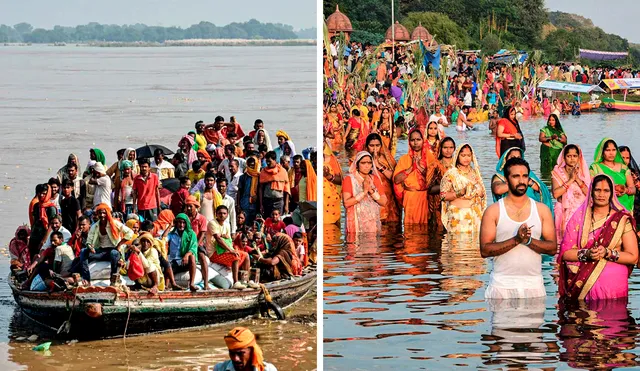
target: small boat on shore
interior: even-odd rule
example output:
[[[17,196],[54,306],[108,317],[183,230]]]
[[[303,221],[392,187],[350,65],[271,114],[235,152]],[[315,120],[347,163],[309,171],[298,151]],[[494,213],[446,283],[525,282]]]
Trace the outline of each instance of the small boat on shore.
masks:
[[[640,89],[640,79],[636,78],[624,78],[620,79],[605,79],[601,81],[600,85],[611,93],[610,97],[602,98],[603,106],[610,111],[640,111],[640,102],[627,101],[626,99],[629,90],[635,90]],[[624,93],[624,99],[622,100],[615,99],[613,96],[613,92],[621,89]]]
[[[80,287],[68,291],[51,293],[21,290],[14,276],[10,275],[8,281],[17,304],[26,316],[47,328],[75,339],[94,339],[114,337],[121,337],[125,334],[137,334],[199,327],[233,321],[248,317],[264,311],[268,307],[276,310],[287,307],[304,297],[316,284],[317,273],[315,267],[306,267],[302,276],[272,282],[264,284],[267,294],[260,289],[200,291],[196,292],[182,291],[166,291],[153,295],[145,291],[132,291],[111,287]]]

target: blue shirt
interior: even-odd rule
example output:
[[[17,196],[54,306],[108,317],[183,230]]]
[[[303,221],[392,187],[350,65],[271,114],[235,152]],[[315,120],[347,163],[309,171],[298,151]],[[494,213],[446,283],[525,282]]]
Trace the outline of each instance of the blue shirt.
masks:
[[[168,253],[169,261],[180,260],[183,258],[180,254],[181,242],[181,236],[178,235],[177,232],[174,231],[168,234]]]

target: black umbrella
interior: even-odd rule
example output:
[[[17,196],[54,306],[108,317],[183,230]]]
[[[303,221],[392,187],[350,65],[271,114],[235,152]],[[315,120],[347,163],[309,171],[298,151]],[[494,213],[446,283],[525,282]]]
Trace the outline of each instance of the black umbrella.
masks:
[[[137,158],[149,158],[154,157],[154,153],[156,149],[160,149],[163,150],[165,156],[168,155],[174,154],[174,152],[164,146],[156,144],[146,144],[146,145],[136,149],[136,152]]]
[[[310,219],[316,216],[317,216],[317,202],[315,201],[304,201],[298,205],[300,212],[305,219]]]
[[[161,180],[161,182],[162,188],[167,190],[173,193],[177,191],[180,187],[180,180],[177,178],[168,178]]]

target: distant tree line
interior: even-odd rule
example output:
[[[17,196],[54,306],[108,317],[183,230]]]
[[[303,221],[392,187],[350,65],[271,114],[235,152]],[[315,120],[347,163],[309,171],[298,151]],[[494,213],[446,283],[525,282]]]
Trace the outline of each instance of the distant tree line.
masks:
[[[221,27],[205,21],[193,25],[185,29],[178,27],[147,26],[143,24],[127,25],[109,25],[92,22],[85,25],[79,25],[74,27],[56,26],[52,29],[34,28],[28,23],[20,23],[13,26],[0,25],[0,42],[31,43],[84,42],[96,41],[119,42],[162,42],[166,40],[197,39],[297,39],[298,35],[294,31],[292,26],[278,23],[262,23],[254,19],[247,22],[239,23],[235,22]]]

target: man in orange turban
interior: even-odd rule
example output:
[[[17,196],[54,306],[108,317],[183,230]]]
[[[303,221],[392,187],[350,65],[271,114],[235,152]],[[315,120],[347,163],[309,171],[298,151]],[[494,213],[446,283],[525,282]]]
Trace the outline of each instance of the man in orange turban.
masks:
[[[236,327],[229,332],[224,338],[226,344],[229,351],[230,360],[218,364],[214,367],[213,371],[277,371],[276,367],[271,364],[264,362],[261,348],[257,344],[255,336],[249,329],[241,327]]]

